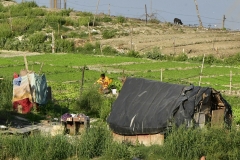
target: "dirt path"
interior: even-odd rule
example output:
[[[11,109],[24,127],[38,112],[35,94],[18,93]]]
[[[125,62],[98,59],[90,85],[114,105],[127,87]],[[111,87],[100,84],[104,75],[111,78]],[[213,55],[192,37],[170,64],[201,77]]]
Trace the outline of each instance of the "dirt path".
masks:
[[[6,58],[7,57],[11,57],[22,56],[26,55],[27,56],[39,55],[43,53],[32,52],[28,52],[18,51],[14,51],[0,50],[0,57]]]

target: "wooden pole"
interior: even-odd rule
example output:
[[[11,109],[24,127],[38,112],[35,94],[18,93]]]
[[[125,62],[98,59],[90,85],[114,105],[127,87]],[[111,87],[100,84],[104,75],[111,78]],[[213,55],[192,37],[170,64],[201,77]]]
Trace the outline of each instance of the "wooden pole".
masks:
[[[131,25],[131,42],[130,46],[131,50],[133,50],[132,43],[132,38],[133,40],[132,35],[133,31],[133,27]]]
[[[100,42],[100,48],[101,54],[103,54],[102,49],[102,44]]]
[[[175,54],[175,36],[174,39],[173,44],[174,56]]]
[[[110,5],[109,3],[108,10],[108,14],[110,17]]]
[[[42,63],[39,71],[39,75],[41,73],[42,69],[44,63]]]
[[[54,32],[52,32],[52,53],[55,53],[55,43]]]
[[[194,0],[196,6],[196,10],[199,21],[200,28],[201,27],[203,27],[200,15],[198,8],[198,5],[196,0]]]
[[[204,54],[202,62],[201,70],[199,80],[199,87],[201,83],[202,74],[204,65],[205,54]]]
[[[145,3],[145,8],[146,20],[146,25],[147,23],[147,18],[148,14],[147,13],[147,8]]]
[[[67,7],[66,0],[64,0],[64,9],[66,10]]]
[[[83,66],[82,71],[82,76],[81,83],[80,96],[82,94],[84,82],[84,78],[85,66]]]
[[[161,69],[161,72],[160,79],[162,83],[163,73],[163,69]]]
[[[222,25],[222,29],[224,29],[225,20],[226,18],[224,14],[223,16],[223,20]]]
[[[151,0],[150,13],[151,16],[150,17],[151,20],[153,15],[152,10],[152,0]]]
[[[26,56],[26,54],[24,54],[24,58],[25,68],[27,72],[29,72],[28,68],[28,64]]]
[[[95,16],[94,14],[93,26],[94,28],[95,18],[97,13],[100,0],[98,0],[96,11]]]
[[[231,94],[232,90],[232,71],[230,71],[230,83],[229,94]]]

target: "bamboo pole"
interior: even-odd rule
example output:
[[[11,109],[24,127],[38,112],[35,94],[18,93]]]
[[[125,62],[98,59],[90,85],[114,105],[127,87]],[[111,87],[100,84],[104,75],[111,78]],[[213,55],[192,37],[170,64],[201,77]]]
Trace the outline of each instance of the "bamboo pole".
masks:
[[[200,75],[199,80],[199,87],[201,83],[202,74],[204,65],[205,54],[204,53],[202,64]]]
[[[162,83],[163,73],[163,69],[161,69],[161,74],[160,79]]]
[[[229,90],[229,94],[231,94],[232,90],[232,71],[230,71],[230,83]]]

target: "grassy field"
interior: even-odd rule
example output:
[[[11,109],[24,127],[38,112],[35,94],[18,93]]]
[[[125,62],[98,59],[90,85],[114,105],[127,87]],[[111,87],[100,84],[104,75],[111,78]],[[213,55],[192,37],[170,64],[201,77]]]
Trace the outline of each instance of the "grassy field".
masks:
[[[65,86],[69,85],[77,91],[81,84],[82,76],[82,69],[85,65],[86,69],[84,73],[84,88],[89,88],[99,77],[100,73],[105,73],[115,81],[118,81],[123,75],[129,77],[140,77],[160,81],[162,76],[162,81],[170,83],[184,84],[187,85],[191,83],[195,85],[199,85],[199,80],[201,69],[201,63],[193,62],[166,61],[154,60],[143,58],[136,58],[117,56],[99,56],[75,54],[40,54],[42,55],[31,56],[27,56],[29,70],[34,70],[37,74],[40,70],[42,64],[43,66],[40,72],[45,74],[49,83],[53,89],[53,95],[56,95],[55,91],[59,89],[59,85]],[[240,75],[240,68],[237,66],[224,66],[220,64],[209,65],[211,64],[205,64],[201,76],[201,86],[205,86],[215,88],[216,90],[227,91],[230,89],[230,72],[232,73],[231,82],[232,85],[231,90],[235,92],[239,92],[240,85],[239,81]],[[21,69],[25,68],[23,57],[16,57],[0,58],[1,75],[7,78],[11,78],[14,72],[19,73]]]

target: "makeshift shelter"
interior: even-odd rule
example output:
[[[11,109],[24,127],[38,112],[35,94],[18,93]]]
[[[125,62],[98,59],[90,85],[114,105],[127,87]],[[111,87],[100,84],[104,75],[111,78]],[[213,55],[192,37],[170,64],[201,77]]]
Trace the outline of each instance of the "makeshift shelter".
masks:
[[[139,78],[127,78],[123,86],[119,95],[113,104],[111,112],[107,120],[109,126],[114,133],[118,135],[128,136],[141,135],[163,134],[169,126],[175,125],[178,126],[185,124],[188,126],[197,125],[202,127],[208,122],[216,124],[223,123],[224,122],[230,124],[232,113],[231,107],[218,91],[212,88],[189,85],[189,86],[167,83]]]
[[[12,100],[13,104],[13,110],[18,112],[21,113],[26,113],[30,112],[32,107],[33,107],[33,104],[39,105],[46,104],[47,100],[47,91],[48,93],[46,77],[44,73],[40,75],[34,72],[30,72],[26,70],[21,70],[19,75],[16,73],[14,73],[13,80],[13,96]]]

